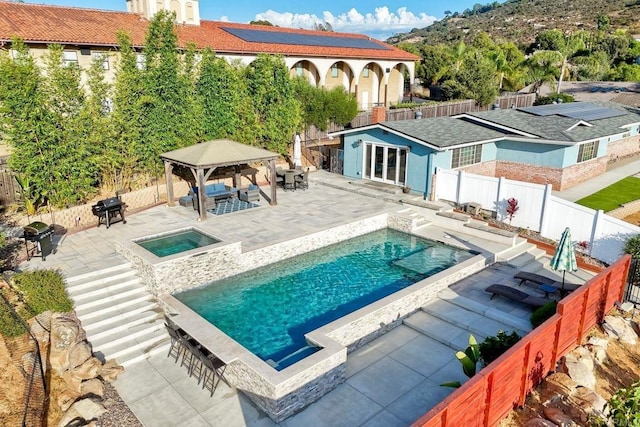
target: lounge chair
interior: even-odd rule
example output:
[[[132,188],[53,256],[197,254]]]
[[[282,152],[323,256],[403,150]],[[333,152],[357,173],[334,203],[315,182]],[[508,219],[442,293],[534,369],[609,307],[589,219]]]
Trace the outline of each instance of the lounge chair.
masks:
[[[537,285],[541,285],[543,284],[552,286],[560,290],[564,289],[564,291],[570,292],[578,289],[580,285],[565,282],[563,286],[561,281],[557,281],[553,279],[535,273],[525,272],[519,272],[513,277],[520,280],[519,286],[526,282],[531,282]]]
[[[492,284],[485,289],[486,292],[492,293],[491,300],[496,296],[494,295],[499,295],[530,306],[535,309],[555,300],[551,300],[553,299],[534,296],[509,286],[497,284]]]

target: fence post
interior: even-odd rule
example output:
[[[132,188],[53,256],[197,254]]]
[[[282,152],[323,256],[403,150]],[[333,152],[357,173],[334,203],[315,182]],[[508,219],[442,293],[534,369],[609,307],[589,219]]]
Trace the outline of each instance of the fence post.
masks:
[[[547,231],[547,227],[549,222],[549,215],[547,215],[547,211],[550,205],[550,198],[552,194],[552,187],[550,184],[546,184],[544,189],[543,198],[540,215],[539,231],[541,235],[548,235]]]
[[[455,200],[457,205],[460,205],[461,194],[462,194],[464,188],[464,184],[465,172],[463,171],[459,171],[458,174],[458,178],[456,194],[456,200]]]
[[[588,254],[591,256],[593,251],[594,245],[599,233],[599,225],[602,215],[604,215],[604,210],[597,210],[594,215],[590,239],[588,246],[589,250]]]
[[[506,177],[499,177],[497,190],[496,195],[495,203],[496,213],[496,219],[500,221],[504,220],[504,213],[501,207],[501,201],[504,197],[505,186],[506,182]]]

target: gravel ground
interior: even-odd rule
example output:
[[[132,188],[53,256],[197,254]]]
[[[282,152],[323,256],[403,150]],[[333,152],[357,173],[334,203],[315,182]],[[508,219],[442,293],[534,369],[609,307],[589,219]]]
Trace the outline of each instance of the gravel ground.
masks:
[[[97,421],[97,427],[143,427],[143,425],[137,418],[130,409],[120,397],[114,387],[110,383],[105,383],[105,390],[104,399],[102,403],[107,410]]]

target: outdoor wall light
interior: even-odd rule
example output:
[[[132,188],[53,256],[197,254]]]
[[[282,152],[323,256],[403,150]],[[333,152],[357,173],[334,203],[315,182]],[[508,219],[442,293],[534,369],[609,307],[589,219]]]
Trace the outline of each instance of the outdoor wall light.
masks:
[[[362,139],[358,139],[356,142],[357,147],[358,146],[361,146],[363,142],[363,140]]]

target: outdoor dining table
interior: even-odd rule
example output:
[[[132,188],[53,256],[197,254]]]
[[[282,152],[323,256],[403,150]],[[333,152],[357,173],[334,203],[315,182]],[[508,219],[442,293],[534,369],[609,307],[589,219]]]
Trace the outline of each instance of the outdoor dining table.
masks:
[[[285,187],[287,181],[294,182],[295,180],[295,176],[302,175],[304,174],[304,171],[299,169],[284,169],[278,174],[284,176],[288,175],[292,177],[289,181],[286,177],[283,183],[283,187]],[[292,188],[289,188],[295,191],[295,183]]]

